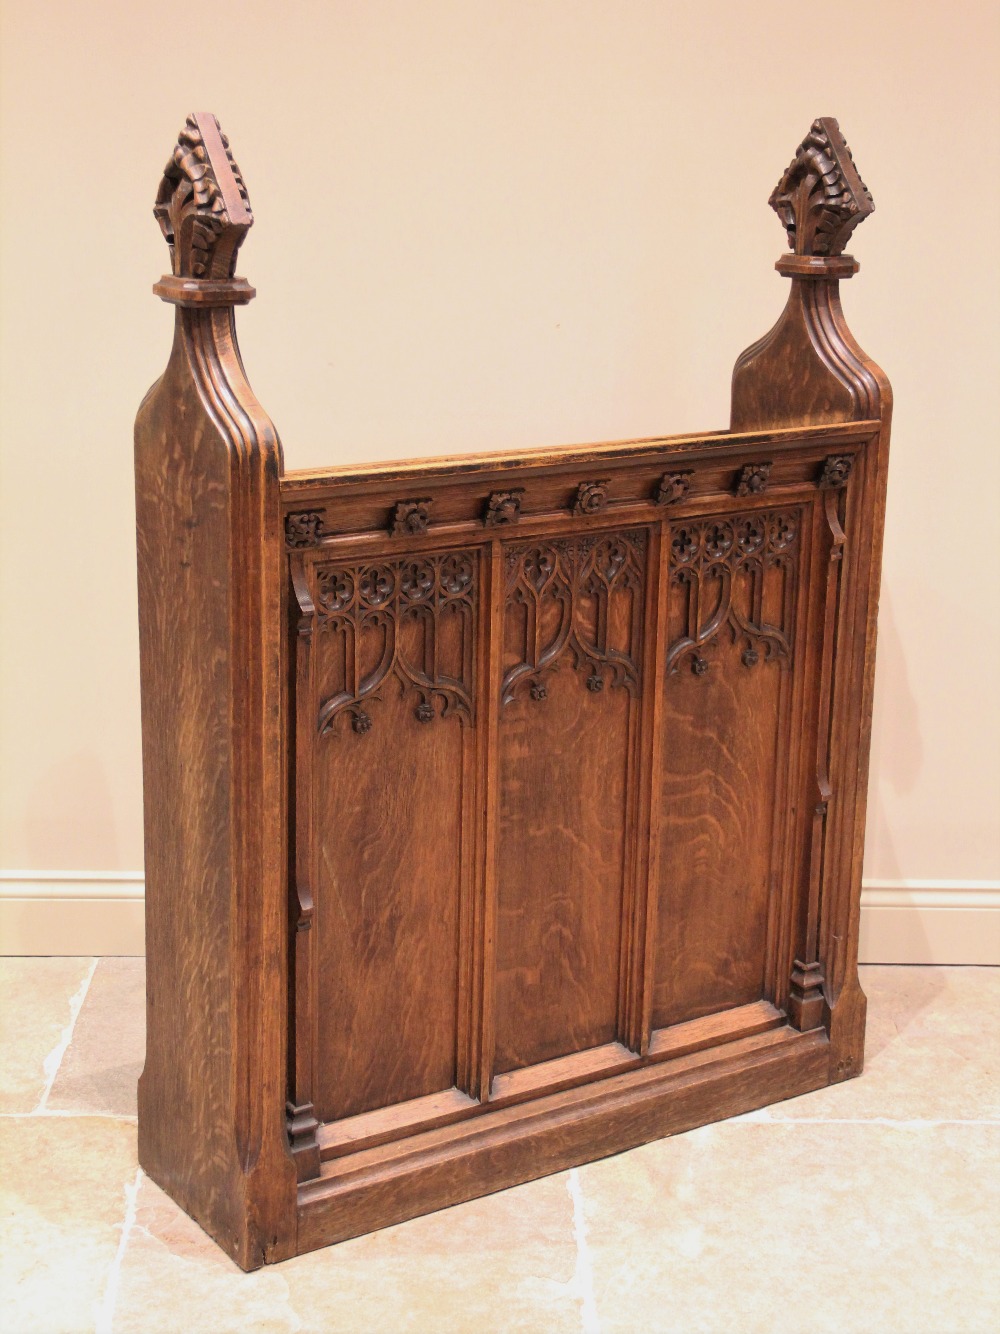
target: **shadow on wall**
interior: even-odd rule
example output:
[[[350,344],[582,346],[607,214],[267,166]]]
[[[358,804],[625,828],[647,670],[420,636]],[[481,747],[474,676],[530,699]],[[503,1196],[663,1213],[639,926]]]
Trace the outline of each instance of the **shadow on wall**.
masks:
[[[876,680],[868,803],[865,868],[868,878],[882,880],[901,880],[903,874],[889,831],[889,822],[886,818],[884,796],[887,786],[903,796],[917,787],[924,754],[917,701],[910,684],[906,656],[893,611],[891,590],[883,584],[879,612]]]
[[[134,870],[121,865],[121,849],[111,790],[105,768],[92,750],[83,750],[70,754],[48,767],[25,799],[25,844],[29,865],[47,870],[98,871]]]
[[[879,882],[888,882],[892,888],[905,889],[905,877],[890,832],[890,823],[886,814],[886,793],[890,789],[903,796],[915,790],[924,759],[918,704],[910,683],[906,656],[894,613],[890,586],[883,584],[879,613],[876,682],[866,829],[865,882],[872,886],[869,895],[878,892]],[[898,942],[886,941],[885,917],[893,918],[902,908],[892,907],[877,910],[882,921],[877,929],[862,916],[861,960],[871,963],[898,961]],[[907,956],[911,958],[932,958],[928,934],[920,913],[906,913]],[[873,1056],[884,1043],[871,1039],[868,1054]],[[927,990],[928,1004],[940,988],[936,985]]]

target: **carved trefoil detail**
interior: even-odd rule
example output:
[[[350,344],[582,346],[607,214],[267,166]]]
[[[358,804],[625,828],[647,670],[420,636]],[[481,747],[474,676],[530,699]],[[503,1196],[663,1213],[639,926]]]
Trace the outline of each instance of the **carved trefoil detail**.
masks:
[[[363,736],[371,730],[384,692],[394,680],[402,691],[415,691],[414,717],[422,724],[453,715],[471,722],[474,714],[475,622],[478,592],[478,554],[472,550],[360,563],[319,565],[315,573],[316,630],[336,637],[336,688],[320,705],[317,724],[320,735],[336,731],[339,718],[346,714],[355,735]]]
[[[734,643],[742,643],[741,662],[750,669],[762,661],[790,661],[801,525],[801,511],[791,509],[679,522],[672,530],[670,550],[670,628],[673,636],[667,651],[666,670],[673,674],[685,665],[697,676],[705,676],[711,664],[706,652],[720,633],[727,632]]]
[[[608,685],[619,685],[634,693],[639,688],[647,532],[642,530],[550,540],[506,548],[508,654],[501,686],[501,704],[511,703],[523,687],[534,702],[548,698],[547,678],[567,653],[588,689],[597,695]]]

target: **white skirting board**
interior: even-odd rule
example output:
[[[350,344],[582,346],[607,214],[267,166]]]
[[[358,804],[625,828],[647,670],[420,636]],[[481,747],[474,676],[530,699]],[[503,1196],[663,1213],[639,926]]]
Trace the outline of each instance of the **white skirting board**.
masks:
[[[139,955],[144,953],[144,881],[140,872],[0,872],[0,955]],[[862,962],[900,964],[959,964],[1000,965],[1000,881],[873,880],[865,883],[862,895],[860,957]]]

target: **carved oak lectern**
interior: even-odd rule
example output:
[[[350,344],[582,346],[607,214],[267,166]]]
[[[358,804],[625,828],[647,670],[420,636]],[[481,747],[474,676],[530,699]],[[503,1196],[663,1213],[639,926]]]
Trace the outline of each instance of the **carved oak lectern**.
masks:
[[[198,113],[184,124],[154,206],[170,250],[172,271],[153,290],[176,310],[170,363],[139,408],[135,437],[146,837],[148,1054],[139,1089],[139,1149],[142,1168],[247,1269],[856,1075],[862,1068],[865,1010],[856,964],[877,609],[891,400],[887,379],[854,342],[843,318],[838,284],[859,269],[843,247],[874,205],[834,119],[817,119],[771,197],[792,248],[775,265],[791,286],[779,323],[736,361],[729,432],[284,473],[279,437],[246,380],[233,315],[255,292],[234,268],[252,217],[246,188],[214,116]]]

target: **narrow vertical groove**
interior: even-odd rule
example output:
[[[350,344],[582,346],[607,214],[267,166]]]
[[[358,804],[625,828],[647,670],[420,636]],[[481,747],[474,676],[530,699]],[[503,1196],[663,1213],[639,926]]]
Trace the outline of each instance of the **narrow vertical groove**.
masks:
[[[798,509],[797,516],[799,535],[799,560],[784,568],[783,608],[782,625],[792,627],[790,662],[779,666],[781,673],[775,735],[775,796],[772,815],[772,848],[768,880],[768,912],[764,962],[763,994],[781,1009],[784,1005],[790,965],[782,963],[783,938],[792,908],[791,882],[794,874],[794,850],[800,825],[797,795],[798,791],[797,748],[791,739],[802,732],[796,725],[801,705],[805,629],[811,584],[808,573],[812,550],[811,533],[807,522],[810,510]],[[763,600],[763,577],[760,594]]]
[[[463,729],[463,766],[461,847],[462,882],[456,1068],[456,1086],[471,1097],[481,1099],[487,1095],[483,1085],[486,893],[485,862],[489,747],[488,736],[490,675],[492,544],[476,552],[478,593],[474,615],[476,630],[468,651],[472,663],[474,726]]]
[[[848,723],[845,713],[850,685],[843,666],[859,583],[854,571],[853,526],[847,517],[856,488],[848,481],[846,489],[826,492],[826,512],[836,552],[830,559],[836,570],[836,600],[829,661],[828,727],[824,757],[826,782],[831,794],[826,823],[826,847],[824,851],[824,880],[816,927],[816,957],[824,962],[824,979],[829,993],[836,995],[842,970],[842,950],[846,932],[831,931],[830,924],[844,920],[846,905],[842,903],[845,868],[850,868],[850,852],[842,846],[842,833],[845,821],[845,775],[840,769],[843,746],[839,739]]]
[[[650,528],[644,623],[645,640],[643,653],[641,756],[637,841],[640,850],[639,873],[637,878],[635,948],[633,954],[634,983],[631,1045],[641,1056],[647,1053],[651,1035],[659,891],[659,788],[662,765],[664,713],[663,697],[666,653],[669,577],[669,523],[664,519]]]
[[[827,846],[833,821],[834,790],[831,781],[831,745],[835,718],[837,653],[843,609],[841,594],[846,536],[839,519],[840,491],[830,490],[824,495],[824,508],[830,536],[830,543],[826,576],[817,742],[816,779],[818,835],[822,845],[818,866],[814,866],[815,890],[810,893],[806,938],[806,959],[811,962],[820,958],[820,931],[821,897],[824,891],[825,869],[828,863]]]
[[[290,1134],[299,1180],[319,1174],[319,1160],[315,1136],[315,1071],[318,1042],[318,981],[316,959],[317,930],[313,823],[315,724],[313,711],[315,664],[314,642],[315,614],[306,564],[299,555],[290,563],[297,611],[293,644],[295,679],[295,716],[290,721],[295,737],[294,814],[295,821],[293,902],[290,917],[294,974],[293,992],[293,1055],[294,1087],[289,1100]]]
[[[793,745],[784,749],[788,760],[782,813],[777,802],[775,812],[783,814],[783,834],[780,858],[777,862],[778,885],[772,895],[769,916],[765,993],[781,1010],[787,1006],[789,981],[792,966],[794,923],[798,911],[802,870],[802,847],[807,827],[803,799],[808,778],[802,763],[804,747]],[[799,593],[795,611],[787,738],[803,737],[807,728],[807,709],[806,690],[808,649],[815,637],[812,589],[816,579],[815,505],[802,510],[800,525]]]
[[[489,553],[487,661],[488,668],[484,685],[486,698],[482,719],[484,755],[482,800],[483,816],[483,859],[481,1005],[481,1032],[478,1096],[482,1101],[489,1098],[493,1072],[495,1044],[496,934],[498,887],[499,761],[499,722],[503,660],[505,598],[502,543],[494,537]]]

